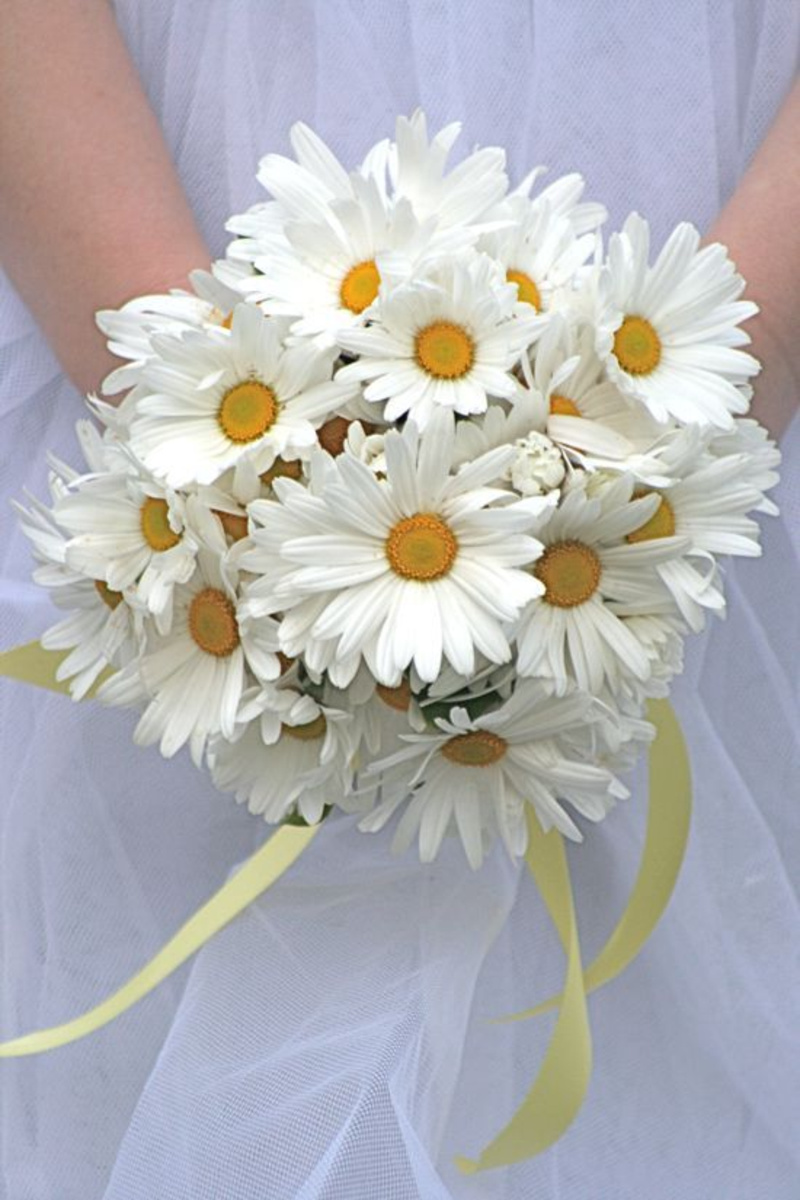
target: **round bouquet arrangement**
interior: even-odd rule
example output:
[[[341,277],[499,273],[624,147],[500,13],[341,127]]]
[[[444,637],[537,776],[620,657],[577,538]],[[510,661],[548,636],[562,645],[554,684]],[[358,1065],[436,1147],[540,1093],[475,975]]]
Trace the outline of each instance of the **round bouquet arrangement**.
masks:
[[[581,176],[569,175],[542,186],[538,169],[510,191],[501,148],[478,149],[447,170],[457,124],[430,137],[418,111],[350,173],[303,124],[291,130],[295,160],[270,153],[258,173],[271,198],[230,220],[227,257],[192,277],[193,290],[140,298],[97,317],[122,365],[104,381],[105,394],[125,393],[118,406],[91,397],[94,418],[78,425],[88,469],[82,474],[52,458],[52,503],[18,508],[38,562],[35,577],[68,614],[41,638],[43,649],[61,652],[58,676],[79,700],[95,688],[103,701],[143,710],[134,737],[170,756],[185,746],[219,786],[272,824],[314,827],[337,809],[353,815],[365,833],[393,824],[393,846],[433,861],[445,837],[455,834],[476,869],[496,839],[538,871],[543,861],[538,840],[553,830],[575,840],[629,793],[619,778],[655,735],[647,710],[681,669],[683,638],[725,607],[720,556],[760,554],[756,513],[777,511],[765,493],[777,481],[778,450],[748,412],[756,363],[741,324],[757,311],[725,250],[682,223],[651,256],[647,221],[635,213],[603,243],[604,207],[584,200]],[[586,1013],[574,999],[584,984],[571,901],[557,914],[550,887],[563,868],[550,864],[540,885],[569,957],[562,1052]],[[636,950],[617,947],[590,986],[617,973]],[[482,1165],[513,1160],[532,1143],[518,1137]],[[552,1142],[575,1110],[568,1105],[536,1145]],[[186,958],[214,929],[180,952]]]
[[[114,351],[128,361],[107,380],[107,391],[129,389],[119,408],[93,402],[106,427],[81,426],[89,473],[54,465],[52,509],[36,504],[21,516],[41,563],[36,576],[70,614],[43,637],[44,647],[71,650],[60,669],[80,698],[106,666],[120,668],[99,693],[108,703],[145,705],[135,738],[171,756],[187,742],[196,763],[268,821],[318,821],[331,807],[362,813],[360,828],[374,832],[398,813],[395,843],[402,848],[418,835],[422,859],[432,860],[447,832],[458,832],[473,867],[498,835],[513,856],[525,851],[527,806],[543,826],[580,838],[576,815],[598,821],[625,791],[617,777],[653,733],[643,714],[646,698],[663,695],[681,664],[682,636],[724,608],[718,554],[759,554],[755,510],[767,511],[778,451],[747,413],[755,361],[739,324],[756,311],[722,246],[700,247],[696,230],[680,224],[651,263],[646,220],[633,214],[602,252],[603,206],[583,201],[580,176],[566,176],[537,191],[538,170],[510,193],[501,149],[480,149],[446,172],[455,125],[430,138],[418,112],[349,174],[310,129],[298,124],[291,135],[297,161],[269,154],[258,177],[274,197],[228,223],[236,238],[211,275],[194,276],[195,292],[140,299],[99,318]]]

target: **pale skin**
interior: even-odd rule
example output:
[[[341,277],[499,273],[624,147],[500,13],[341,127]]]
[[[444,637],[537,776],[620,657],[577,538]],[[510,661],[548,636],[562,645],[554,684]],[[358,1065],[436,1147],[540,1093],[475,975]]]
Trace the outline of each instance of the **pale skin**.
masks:
[[[134,296],[185,285],[189,270],[208,265],[209,256],[107,0],[0,0],[0,260],[39,324],[67,374],[81,391],[95,391],[115,361],[93,321],[96,309],[117,307]],[[797,82],[732,199],[721,214],[706,240],[723,240],[748,283],[747,294],[762,310],[748,325],[754,352],[764,363],[751,412],[778,438],[797,409],[800,387],[800,209],[800,86]]]

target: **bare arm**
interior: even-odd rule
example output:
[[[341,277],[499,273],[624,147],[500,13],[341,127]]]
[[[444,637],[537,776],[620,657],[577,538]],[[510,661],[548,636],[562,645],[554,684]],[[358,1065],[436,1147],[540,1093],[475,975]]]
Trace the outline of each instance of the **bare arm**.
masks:
[[[741,182],[710,233],[710,238],[725,243],[747,283],[747,296],[759,304],[761,311],[747,327],[753,339],[753,351],[763,364],[763,371],[756,381],[753,413],[777,438],[785,431],[800,402],[800,185],[800,81],[793,88],[778,117]]]
[[[189,269],[207,264],[208,256],[159,130],[106,0],[0,0],[0,261],[31,310],[68,375],[82,391],[95,389],[117,360],[110,355],[92,317],[97,308],[116,307],[133,296],[184,284]]]

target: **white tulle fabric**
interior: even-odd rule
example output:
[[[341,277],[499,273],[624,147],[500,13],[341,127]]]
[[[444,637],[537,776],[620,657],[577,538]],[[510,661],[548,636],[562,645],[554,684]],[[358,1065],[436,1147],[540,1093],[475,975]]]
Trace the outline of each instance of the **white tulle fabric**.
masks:
[[[451,1165],[455,1153],[475,1154],[508,1118],[534,1076],[553,1018],[512,1026],[492,1025],[488,1018],[528,1006],[558,987],[564,961],[531,882],[497,851],[476,875],[453,844],[432,867],[388,855],[388,836],[360,836],[347,819],[331,821],[290,875],[136,1010],[90,1039],[42,1057],[0,1064],[1,1194],[7,1200],[530,1200],[794,1200],[800,1193],[799,1101],[800,659],[800,421],[786,435],[780,518],[764,520],[764,558],[727,568],[730,617],[693,641],[674,698],[692,750],[696,812],[687,862],[667,915],[638,962],[591,1001],[597,1065],[585,1108],[562,1142],[538,1159],[466,1180]],[[505,144],[513,178],[535,163],[582,171],[617,223],[634,207],[652,218],[659,239],[682,217],[707,228],[768,128],[796,70],[800,9],[788,0],[531,0],[395,0],[390,4],[281,0],[117,0],[118,17],[211,247],[224,248],[223,219],[259,198],[253,171],[262,152],[286,149],[290,123],[305,119],[349,162],[390,131],[396,114],[424,105],[434,125],[462,118],[465,144]],[[218,793],[185,760],[169,762],[132,746],[130,716],[4,684],[0,690],[2,973],[0,1018],[4,1037],[60,1021],[96,1003],[143,963],[266,834],[265,826]],[[7,505],[26,486],[44,495],[46,446],[77,462],[72,426],[82,407],[10,286],[0,289],[0,437],[2,501],[0,644],[8,646],[39,633],[52,617],[43,594],[28,581],[30,560]],[[645,775],[639,771],[632,798],[570,852],[586,951],[596,949],[615,922],[634,873],[644,820]]]

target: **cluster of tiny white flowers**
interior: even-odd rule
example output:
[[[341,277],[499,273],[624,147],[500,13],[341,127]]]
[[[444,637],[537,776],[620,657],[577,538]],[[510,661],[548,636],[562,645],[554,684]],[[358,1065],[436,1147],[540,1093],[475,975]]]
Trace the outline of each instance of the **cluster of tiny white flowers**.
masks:
[[[652,734],[644,710],[682,667],[682,638],[724,607],[719,556],[759,554],[758,512],[770,513],[779,454],[761,426],[746,416],[757,366],[740,323],[756,312],[723,246],[701,247],[694,228],[680,224],[651,263],[647,222],[634,213],[603,249],[603,206],[583,200],[583,181],[573,174],[539,188],[540,168],[510,192],[502,149],[478,149],[448,171],[457,125],[430,136],[418,111],[350,173],[309,128],[293,129],[294,160],[268,154],[258,174],[272,198],[229,221],[234,240],[210,274],[195,273],[192,291],[145,297],[97,318],[122,364],[104,383],[105,394],[126,393],[118,407],[92,397],[94,417],[79,427],[89,469],[81,475],[53,460],[50,506],[33,499],[19,511],[37,561],[35,575],[67,613],[42,642],[65,653],[60,670],[78,699],[97,685],[106,702],[142,707],[135,739],[172,755],[185,746],[216,782],[269,821],[319,821],[332,807],[356,814],[365,832],[396,820],[395,846],[418,839],[422,859],[434,858],[446,833],[457,832],[474,867],[497,836],[514,856],[524,852],[529,806],[542,824],[579,839],[578,818],[600,820],[626,791],[618,778]]]

